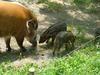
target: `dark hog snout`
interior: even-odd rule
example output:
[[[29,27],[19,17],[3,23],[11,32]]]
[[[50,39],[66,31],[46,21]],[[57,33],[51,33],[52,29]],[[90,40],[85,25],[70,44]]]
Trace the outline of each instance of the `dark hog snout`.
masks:
[[[37,46],[37,35],[33,36],[27,36],[26,39],[31,43],[33,48],[36,48]]]
[[[37,46],[37,36],[34,36],[32,40],[29,42],[32,43],[32,47],[36,48]]]
[[[39,43],[43,43],[44,42],[50,38],[47,34],[41,34],[40,36]]]

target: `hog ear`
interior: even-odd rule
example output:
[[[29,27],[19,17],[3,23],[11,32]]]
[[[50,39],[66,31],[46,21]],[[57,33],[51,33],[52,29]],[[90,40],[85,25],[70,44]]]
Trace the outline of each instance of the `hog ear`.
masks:
[[[37,21],[29,20],[28,19],[26,26],[27,24],[27,28],[31,27],[32,28],[36,30],[38,28],[38,24]]]
[[[26,23],[27,31],[30,32],[29,27],[30,27],[29,24],[30,20],[29,19]]]

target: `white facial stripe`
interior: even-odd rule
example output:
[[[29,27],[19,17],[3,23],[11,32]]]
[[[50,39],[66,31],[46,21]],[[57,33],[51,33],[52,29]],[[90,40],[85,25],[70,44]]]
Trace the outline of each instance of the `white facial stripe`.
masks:
[[[27,21],[30,22],[33,20],[31,19],[29,20]]]
[[[29,25],[28,25],[30,21],[31,23],[32,19],[28,20],[26,23],[27,31],[30,32],[29,29]]]
[[[27,31],[30,32],[29,29],[28,20],[26,23]]]

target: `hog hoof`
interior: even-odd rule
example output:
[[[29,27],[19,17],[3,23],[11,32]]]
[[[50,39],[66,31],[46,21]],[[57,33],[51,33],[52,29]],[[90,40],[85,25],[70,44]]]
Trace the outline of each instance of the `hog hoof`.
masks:
[[[9,48],[8,47],[7,52],[11,52],[11,48]]]

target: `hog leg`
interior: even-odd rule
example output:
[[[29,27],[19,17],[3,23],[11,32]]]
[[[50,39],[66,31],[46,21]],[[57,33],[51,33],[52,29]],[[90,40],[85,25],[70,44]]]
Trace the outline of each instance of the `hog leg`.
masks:
[[[55,56],[56,50],[57,50],[59,45],[58,46],[59,42],[57,39],[54,41],[54,45],[53,49],[54,47],[53,52],[53,56]]]
[[[71,43],[72,45],[71,49],[73,50],[75,47],[74,42]]]
[[[17,43],[20,48],[22,52],[25,52],[26,50],[23,46],[24,37],[19,37],[15,36]]]
[[[52,39],[51,46],[55,45],[54,44],[55,36],[53,36]]]
[[[7,51],[11,51],[10,42],[11,37],[9,36],[10,37],[6,37],[5,40]]]
[[[68,47],[68,43],[65,43],[65,50],[67,50],[69,46]]]
[[[69,53],[71,49],[72,45],[70,42],[66,42],[68,43],[65,43],[65,51],[66,49],[68,54]]]
[[[54,44],[54,48],[53,55],[56,56],[54,55],[59,55],[60,48],[62,47],[63,43],[59,42],[61,41],[56,40]]]

